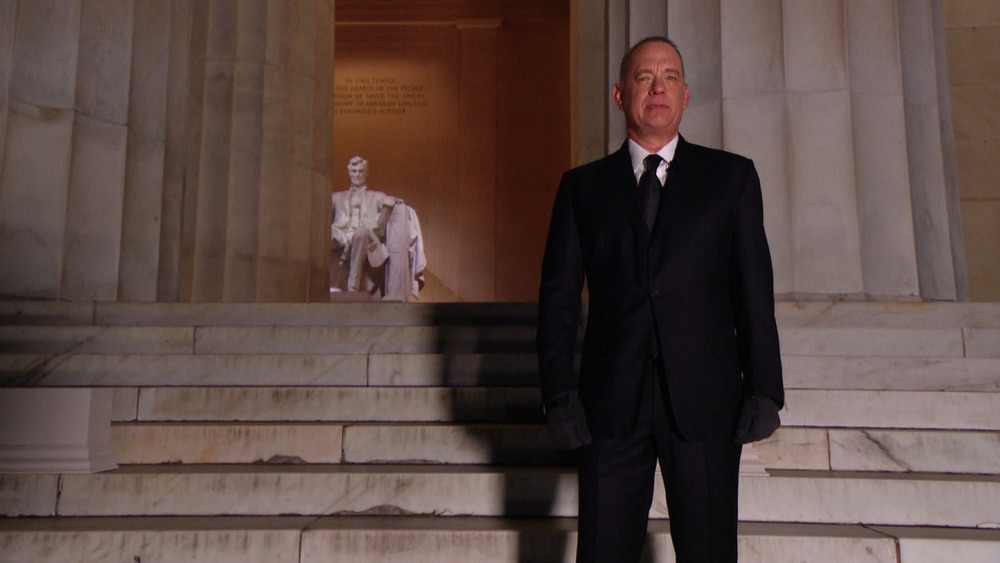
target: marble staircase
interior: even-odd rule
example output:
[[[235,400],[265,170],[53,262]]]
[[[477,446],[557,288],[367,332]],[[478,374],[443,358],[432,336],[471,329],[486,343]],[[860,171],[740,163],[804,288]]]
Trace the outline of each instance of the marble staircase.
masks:
[[[110,387],[114,391],[112,441],[119,469],[95,474],[0,474],[0,561],[259,561],[301,563],[324,561],[572,561],[576,492],[570,456],[556,452],[540,421],[534,357],[534,306],[525,304],[151,304],[0,301],[0,387]],[[1000,562],[1000,304],[780,303],[777,308],[788,397],[781,430],[753,448],[769,475],[740,477],[741,562]],[[673,561],[663,495],[658,483],[650,521],[649,561]]]

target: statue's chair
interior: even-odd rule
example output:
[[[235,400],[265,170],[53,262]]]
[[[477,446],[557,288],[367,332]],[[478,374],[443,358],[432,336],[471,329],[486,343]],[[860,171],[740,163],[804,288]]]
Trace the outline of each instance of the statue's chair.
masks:
[[[365,254],[359,260],[343,256],[343,249],[331,240],[330,273],[331,300],[342,301],[369,300],[406,301],[414,288],[414,275],[423,272],[423,259],[422,244],[419,240],[419,226],[410,223],[416,220],[415,213],[403,203],[381,209],[377,230],[356,232],[349,252]],[[348,279],[358,275],[357,291],[348,291]],[[358,263],[361,271],[350,272],[351,261]],[[415,244],[419,245],[419,253],[415,256],[413,251]]]

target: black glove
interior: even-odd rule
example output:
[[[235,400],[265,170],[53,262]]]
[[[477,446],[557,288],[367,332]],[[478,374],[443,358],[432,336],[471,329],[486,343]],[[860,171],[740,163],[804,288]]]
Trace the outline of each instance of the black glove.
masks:
[[[555,438],[558,445],[561,449],[572,450],[591,443],[592,439],[588,427],[585,414],[578,395],[575,391],[558,394],[545,404],[546,423],[548,430]]]
[[[736,427],[734,439],[737,444],[744,444],[758,441],[769,437],[780,426],[779,407],[773,400],[767,397],[754,395],[743,399],[740,416]]]

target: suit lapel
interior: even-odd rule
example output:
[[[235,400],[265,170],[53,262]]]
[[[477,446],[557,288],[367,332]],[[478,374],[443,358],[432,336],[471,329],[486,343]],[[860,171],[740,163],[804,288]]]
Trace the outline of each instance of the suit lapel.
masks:
[[[700,164],[692,155],[692,146],[681,136],[668,171],[666,183],[660,202],[657,219],[653,233],[655,239],[661,239],[664,234],[664,229],[668,229],[684,211],[685,202],[689,199],[689,192],[695,184],[701,170]]]
[[[604,183],[609,191],[608,198],[612,206],[617,207],[622,216],[626,217],[635,232],[638,239],[645,245],[649,240],[649,233],[646,227],[642,209],[637,194],[637,185],[632,166],[631,160],[626,141],[620,149],[611,155],[610,165],[607,172],[609,176]]]

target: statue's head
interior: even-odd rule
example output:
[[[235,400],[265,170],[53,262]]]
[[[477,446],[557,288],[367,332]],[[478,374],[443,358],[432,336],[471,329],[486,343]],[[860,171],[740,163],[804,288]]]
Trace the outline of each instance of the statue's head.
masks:
[[[352,186],[364,186],[368,170],[368,165],[367,160],[359,156],[354,156],[349,161],[347,167],[348,173],[351,180]]]

